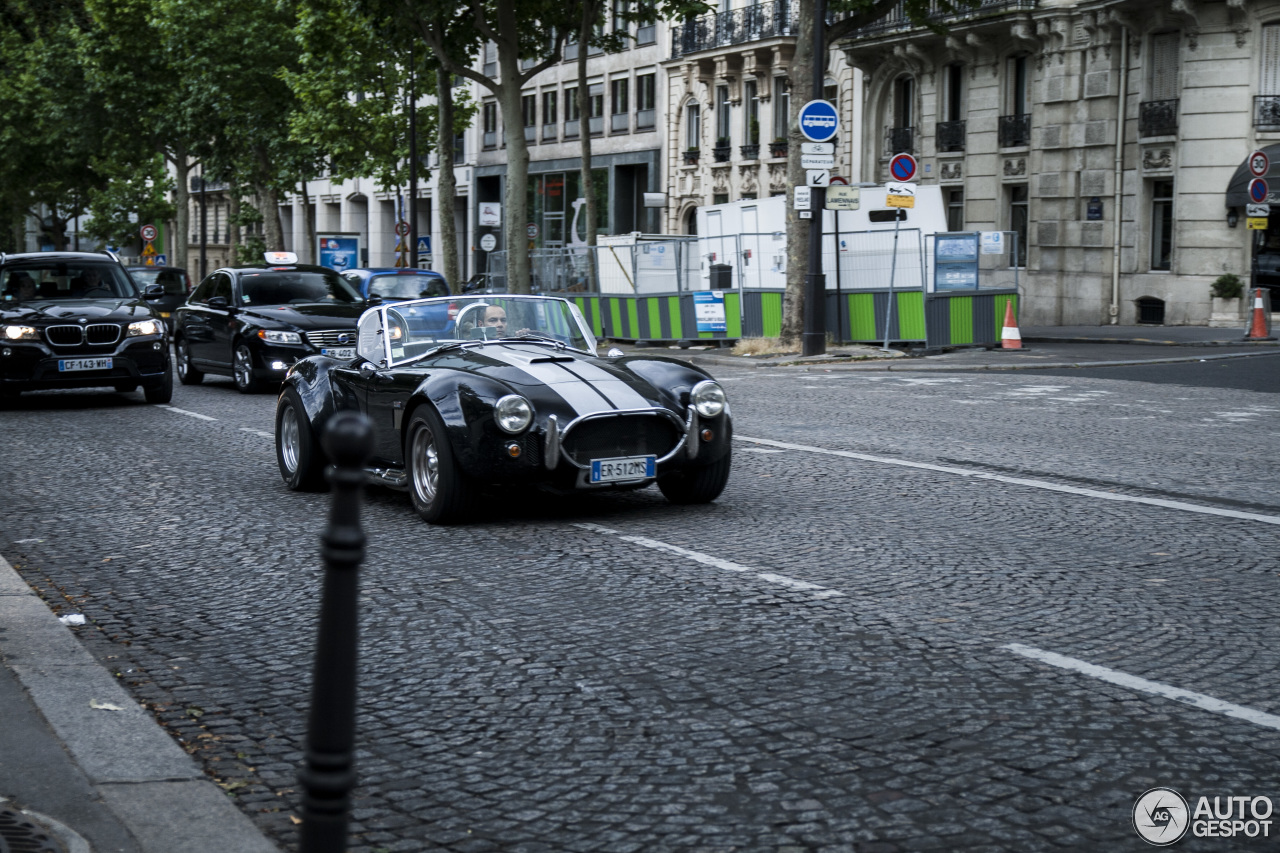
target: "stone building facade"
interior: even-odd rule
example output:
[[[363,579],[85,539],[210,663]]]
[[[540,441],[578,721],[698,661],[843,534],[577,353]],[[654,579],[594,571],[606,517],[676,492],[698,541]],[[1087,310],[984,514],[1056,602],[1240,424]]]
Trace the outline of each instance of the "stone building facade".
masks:
[[[1269,108],[1280,92],[1280,4],[1191,0],[1080,2],[1041,0],[984,0],[978,9],[937,17],[948,29],[941,35],[910,24],[899,9],[842,45],[851,63],[865,71],[862,179],[883,182],[892,153],[910,151],[921,163],[920,180],[941,185],[952,229],[1017,231],[1022,243],[1016,262],[1025,269],[1022,324],[1207,323],[1211,281],[1225,272],[1249,278],[1252,237],[1245,229],[1241,198],[1226,191],[1251,151],[1280,140],[1280,118]]]

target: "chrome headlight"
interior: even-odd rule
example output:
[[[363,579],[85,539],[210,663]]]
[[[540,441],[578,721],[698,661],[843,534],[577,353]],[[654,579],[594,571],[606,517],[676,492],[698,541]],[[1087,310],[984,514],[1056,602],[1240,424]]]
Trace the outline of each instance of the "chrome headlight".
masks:
[[[146,320],[129,323],[126,333],[126,337],[142,336],[147,335],[158,335],[162,333],[163,325],[161,322],[154,320]]]
[[[495,405],[495,419],[499,427],[509,433],[514,434],[524,431],[530,424],[533,417],[532,407],[529,401],[520,395],[508,395],[499,399]]]
[[[690,401],[700,416],[709,418],[717,416],[725,410],[727,398],[721,385],[711,380],[703,380],[694,386],[690,395]]]
[[[298,332],[258,330],[257,336],[262,340],[269,343],[288,344],[301,344],[302,340],[301,336]]]
[[[11,341],[34,340],[39,340],[39,334],[37,329],[29,326],[13,325],[6,325],[3,327],[4,339]]]

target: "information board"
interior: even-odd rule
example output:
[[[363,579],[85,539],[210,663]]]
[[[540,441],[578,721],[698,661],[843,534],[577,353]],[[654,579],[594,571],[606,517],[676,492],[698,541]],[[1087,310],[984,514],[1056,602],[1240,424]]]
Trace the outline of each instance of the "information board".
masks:
[[[967,289],[978,289],[979,232],[942,232],[935,235],[934,250],[935,291]]]
[[[698,332],[727,332],[727,327],[724,300],[724,291],[712,290],[710,291],[694,291],[693,296],[696,326]]]

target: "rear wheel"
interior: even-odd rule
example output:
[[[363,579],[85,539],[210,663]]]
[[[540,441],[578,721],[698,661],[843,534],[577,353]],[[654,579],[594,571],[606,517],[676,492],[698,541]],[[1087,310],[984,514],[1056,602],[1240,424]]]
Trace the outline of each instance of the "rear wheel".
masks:
[[[236,346],[233,356],[233,374],[236,388],[243,394],[252,394],[258,392],[261,388],[261,383],[254,377],[252,355],[247,344],[241,343]]]
[[[288,488],[295,491],[321,491],[325,485],[324,475],[325,461],[316,436],[297,391],[289,387],[282,394],[277,405],[275,439],[278,468]]]
[[[195,385],[201,383],[205,375],[192,365],[189,348],[184,338],[178,338],[175,344],[176,352],[176,368],[179,380],[183,385]]]
[[[459,469],[442,422],[437,413],[428,406],[422,406],[414,415],[409,424],[406,452],[410,490],[414,508],[425,521],[438,524],[455,524],[469,520],[474,511],[478,494],[478,486]]]
[[[731,452],[726,452],[725,456],[712,464],[671,473],[658,479],[658,486],[663,495],[671,502],[677,504],[688,504],[709,503],[720,496],[728,482],[731,466]]]
[[[143,387],[144,396],[147,403],[152,404],[167,404],[171,401],[173,392],[173,376],[171,370],[167,364],[163,377],[160,381]]]

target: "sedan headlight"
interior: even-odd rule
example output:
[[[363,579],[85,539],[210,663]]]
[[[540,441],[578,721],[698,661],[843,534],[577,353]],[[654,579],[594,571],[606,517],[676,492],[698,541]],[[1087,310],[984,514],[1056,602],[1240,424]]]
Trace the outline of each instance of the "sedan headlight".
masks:
[[[155,320],[146,320],[129,323],[126,333],[126,337],[130,337],[161,334],[163,329],[163,324]]]
[[[39,334],[37,329],[29,326],[13,325],[5,325],[3,328],[4,338],[10,341],[39,340]]]
[[[522,396],[516,395],[508,395],[499,399],[495,405],[495,419],[499,427],[508,433],[515,434],[523,431],[531,424],[533,413],[530,402]]]
[[[258,330],[257,336],[262,340],[269,343],[288,344],[301,344],[302,340],[301,336],[298,332]]]
[[[724,411],[727,399],[723,388],[716,382],[709,380],[703,380],[694,386],[690,395],[690,401],[700,416],[709,418],[717,416]]]

